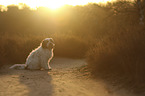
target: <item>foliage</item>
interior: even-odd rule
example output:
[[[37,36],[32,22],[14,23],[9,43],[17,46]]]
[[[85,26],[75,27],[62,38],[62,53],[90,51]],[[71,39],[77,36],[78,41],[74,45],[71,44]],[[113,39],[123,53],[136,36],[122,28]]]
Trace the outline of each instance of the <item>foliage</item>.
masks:
[[[103,23],[102,30],[101,30],[104,34],[102,38],[97,40],[95,45],[88,51],[86,56],[89,68],[91,69],[92,74],[98,77],[105,78],[112,77],[113,75],[113,81],[121,82],[125,85],[130,85],[129,89],[132,90],[136,89],[139,93],[144,87],[141,85],[144,84],[145,79],[143,75],[145,74],[145,69],[144,71],[145,65],[145,49],[145,42],[144,44],[145,39],[145,35],[144,26],[139,25],[138,18],[139,20],[139,16],[136,10],[136,6],[131,5],[129,8],[133,10],[128,12],[123,6],[121,9],[123,11],[118,11],[118,13],[111,16],[106,19],[106,22]],[[119,80],[118,78],[126,78],[120,81]]]
[[[96,5],[89,5],[85,6],[75,6],[77,7],[69,6],[65,6],[55,11],[50,10],[46,8],[41,7],[36,10],[30,10],[28,6],[24,6],[24,8],[19,10],[17,6],[8,6],[8,10],[3,12],[0,12],[0,41],[1,45],[0,47],[1,51],[0,52],[1,56],[0,57],[1,65],[7,61],[7,62],[16,63],[24,63],[27,56],[31,50],[37,47],[44,38],[50,37],[54,38],[55,44],[56,42],[55,52],[55,56],[59,56],[75,58],[82,58],[89,47],[89,42],[92,40],[90,39],[92,36],[96,37],[99,33],[100,32],[95,33],[99,28],[99,23],[101,19],[104,15],[105,16],[102,9]],[[103,12],[99,14],[98,13],[98,12]]]

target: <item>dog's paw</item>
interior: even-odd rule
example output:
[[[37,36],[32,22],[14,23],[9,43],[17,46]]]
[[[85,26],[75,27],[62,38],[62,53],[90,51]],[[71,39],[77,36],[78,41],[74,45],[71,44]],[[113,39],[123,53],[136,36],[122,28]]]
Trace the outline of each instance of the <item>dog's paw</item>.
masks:
[[[44,68],[44,70],[48,70],[48,71],[53,69],[50,67],[48,68]]]
[[[51,66],[50,68],[49,66],[48,70],[52,70]]]

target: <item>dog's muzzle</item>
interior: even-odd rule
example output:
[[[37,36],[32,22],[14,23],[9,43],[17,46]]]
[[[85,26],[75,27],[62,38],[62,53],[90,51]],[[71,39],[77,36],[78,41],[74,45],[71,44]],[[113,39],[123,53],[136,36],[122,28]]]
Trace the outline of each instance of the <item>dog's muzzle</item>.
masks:
[[[50,43],[49,45],[49,49],[50,47],[51,49],[55,47],[55,44],[54,43]]]

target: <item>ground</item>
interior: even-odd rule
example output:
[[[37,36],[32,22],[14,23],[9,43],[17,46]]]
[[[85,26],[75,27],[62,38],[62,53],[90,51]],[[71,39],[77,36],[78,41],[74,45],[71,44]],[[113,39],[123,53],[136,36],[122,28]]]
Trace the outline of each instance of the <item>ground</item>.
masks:
[[[77,59],[59,58],[54,58],[51,63],[52,70],[51,71],[41,70],[13,70],[8,68],[12,65],[5,65],[0,71],[0,96],[138,96],[131,93],[124,89],[116,90],[114,92],[114,88],[110,85],[103,82],[103,80],[98,80],[88,77],[88,74],[84,74],[79,71],[80,67],[87,65],[87,64],[84,59]]]

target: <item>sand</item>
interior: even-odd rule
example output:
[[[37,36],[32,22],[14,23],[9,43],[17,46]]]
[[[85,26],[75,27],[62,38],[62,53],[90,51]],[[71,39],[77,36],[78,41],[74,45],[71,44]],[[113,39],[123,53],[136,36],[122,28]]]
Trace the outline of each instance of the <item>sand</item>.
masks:
[[[12,65],[5,65],[0,71],[0,96],[138,96],[133,94],[123,89],[113,92],[113,88],[110,86],[104,83],[103,80],[97,80],[90,78],[87,77],[87,75],[84,75],[78,71],[79,68],[87,64],[84,59],[78,59],[58,58],[54,58],[52,62],[50,64],[52,68],[52,70],[51,71],[41,70],[17,70],[11,69],[10,71],[9,67]]]

